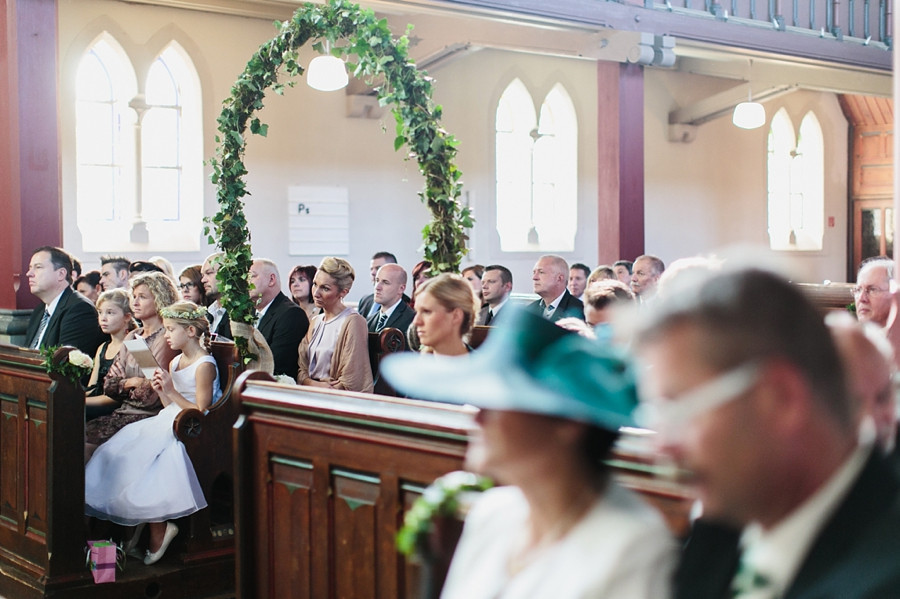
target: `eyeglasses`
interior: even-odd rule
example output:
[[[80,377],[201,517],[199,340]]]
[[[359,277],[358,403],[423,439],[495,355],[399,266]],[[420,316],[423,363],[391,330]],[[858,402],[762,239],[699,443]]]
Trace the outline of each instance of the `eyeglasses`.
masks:
[[[186,282],[188,283],[183,283],[178,285],[178,288],[184,291],[197,287],[197,284],[193,282]]]
[[[853,295],[858,297],[866,293],[871,297],[875,297],[884,293],[888,293],[889,289],[884,289],[873,286],[867,286],[863,287],[855,286],[851,288],[851,290]]]
[[[760,367],[756,362],[749,362],[736,367],[702,384],[675,397],[646,400],[638,407],[635,413],[636,420],[640,426],[659,432],[677,431],[699,416],[740,397],[752,388],[758,380]]]

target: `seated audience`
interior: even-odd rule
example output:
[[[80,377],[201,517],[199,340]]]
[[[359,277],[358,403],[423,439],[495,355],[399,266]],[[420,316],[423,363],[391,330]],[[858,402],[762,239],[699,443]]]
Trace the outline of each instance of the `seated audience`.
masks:
[[[100,283],[100,272],[96,271],[90,271],[76,278],[75,278],[73,286],[75,290],[83,295],[93,303],[96,304],[98,298],[103,289]]]
[[[591,270],[587,265],[580,263],[575,263],[570,266],[568,276],[567,289],[572,296],[583,301],[583,295],[588,284],[588,278],[591,274]]]
[[[891,292],[894,275],[894,260],[884,257],[878,257],[864,261],[859,270],[856,285],[853,289],[857,318],[862,322],[872,322],[881,327],[886,327],[891,308]]]
[[[482,292],[482,284],[481,280],[484,272],[484,267],[480,263],[463,268],[460,274],[469,282],[477,296],[481,306],[484,302]]]
[[[69,254],[60,248],[45,246],[36,250],[31,258],[27,274],[29,289],[41,302],[32,312],[26,331],[25,346],[34,349],[68,345],[73,346],[89,356],[95,354],[97,347],[107,338],[100,329],[94,304],[71,287],[72,262]]]
[[[553,322],[565,317],[571,317],[584,318],[583,303],[571,295],[567,289],[568,265],[563,258],[553,255],[545,255],[538,260],[534,267],[532,276],[533,290],[540,298],[527,306],[528,310],[541,315]]]
[[[312,265],[297,265],[291,272],[289,278],[289,288],[292,301],[303,309],[310,321],[318,312],[313,299],[312,292],[313,281],[317,268]]]
[[[656,431],[660,449],[679,465],[702,504],[702,517],[694,522],[676,579],[676,596],[685,599],[757,597],[869,599],[900,596],[900,562],[893,558],[900,550],[900,481],[893,465],[869,444],[858,443],[856,410],[834,341],[819,312],[797,287],[775,275],[759,270],[742,270],[712,276],[679,289],[648,310],[637,337],[639,354],[646,367],[641,387],[648,399],[648,423]]]
[[[277,266],[272,260],[258,259],[253,261],[250,270],[250,299],[256,303],[258,320],[256,326],[265,339],[272,353],[274,362],[274,374],[295,377],[297,372],[298,347],[309,328],[309,321],[304,310],[289,300],[281,291],[281,281]]]
[[[851,393],[856,402],[861,442],[871,441],[873,435],[876,445],[888,455],[894,450],[897,431],[897,405],[893,349],[881,329],[876,326],[857,323],[847,311],[829,313],[826,319],[847,372]]]
[[[475,325],[494,326],[494,320],[498,317],[501,310],[507,304],[513,285],[512,272],[507,268],[500,265],[490,265],[485,268],[482,278],[482,294],[484,304],[477,315]]]
[[[415,307],[416,294],[418,287],[428,279],[432,278],[431,271],[432,266],[430,262],[424,260],[419,262],[413,267],[411,275],[413,282],[410,306]]]
[[[111,366],[120,352],[125,336],[136,327],[128,293],[122,289],[114,289],[102,293],[96,303],[100,329],[111,338],[99,347],[94,358],[94,365],[86,392],[86,419],[89,420],[110,413],[120,404],[102,393],[104,380]]]
[[[302,385],[367,392],[373,391],[373,380],[368,351],[368,332],[365,319],[352,308],[345,306],[343,300],[351,289],[355,276],[352,266],[344,259],[333,257],[325,257],[320,265],[313,282],[313,295],[316,306],[322,310],[313,320],[299,347],[297,382]]]
[[[161,271],[174,280],[175,276],[174,268],[171,262],[166,258],[162,256],[152,256],[147,261],[157,266]]]
[[[100,271],[101,279],[101,284],[104,291],[119,288],[128,289],[129,270],[131,262],[126,257],[109,255],[101,257],[101,267]]]
[[[213,340],[229,340],[233,338],[230,325],[230,320],[225,309],[219,301],[221,295],[218,288],[217,274],[219,269],[220,260],[224,255],[221,251],[207,257],[201,268],[201,281],[205,289],[207,300],[211,302],[208,307],[208,313],[212,317],[210,330]]]
[[[120,429],[126,425],[157,414],[162,406],[158,395],[127,348],[123,346],[103,382],[104,395],[120,403],[119,407],[110,414],[92,420],[86,424],[86,452],[90,455],[97,446],[105,442]],[[166,342],[160,310],[176,302],[178,294],[171,279],[161,272],[150,272],[136,275],[132,281],[132,307],[134,317],[142,323],[141,327],[129,333],[124,340],[140,337],[146,342],[158,365],[168,365],[177,353]]]
[[[407,275],[405,271],[400,265],[389,263],[379,268],[375,281],[374,304],[380,308],[367,320],[368,331],[373,332],[380,332],[387,327],[396,328],[405,333],[412,322],[416,312],[403,301],[403,297],[407,282]]]
[[[423,282],[416,292],[417,300],[416,313],[412,325],[416,330],[421,352],[448,356],[463,355],[472,350],[464,341],[464,337],[471,331],[477,311],[480,305],[471,286],[459,275],[445,273]]]
[[[207,506],[192,463],[181,441],[175,437],[173,426],[176,416],[185,409],[207,410],[221,395],[216,362],[208,353],[208,324],[205,308],[184,300],[162,310],[166,341],[173,351],[179,352],[165,369],[157,368],[151,383],[165,407],[157,415],[126,426],[99,448],[87,464],[85,475],[85,498],[86,514],[127,526],[138,526],[125,546],[126,550],[134,549],[144,524],[149,523],[150,541],[143,562],[150,565],[160,560],[179,529],[173,520],[189,515]]]
[[[585,294],[584,308],[586,321],[594,330],[597,337],[604,341],[612,340],[612,330],[611,326],[612,314],[616,307],[621,307],[625,305],[633,305],[635,301],[634,295],[628,287],[616,279],[606,279],[597,282],[590,286]]]
[[[179,282],[178,286],[183,300],[192,302],[200,306],[207,307],[208,303],[206,296],[205,288],[202,283],[201,265],[193,265],[183,269],[179,275]]]
[[[591,287],[596,282],[603,280],[613,279],[617,280],[617,277],[612,267],[605,265],[600,265],[591,272],[587,280],[587,288]],[[584,297],[580,298],[584,302]]]
[[[477,431],[470,436],[465,468],[493,477],[501,486],[484,492],[469,512],[441,595],[443,599],[555,598],[665,599],[670,596],[670,576],[675,558],[675,545],[660,514],[614,480],[606,461],[622,427],[631,424],[631,413],[637,402],[631,367],[609,348],[569,332],[528,311],[515,309],[475,353],[452,360],[427,360],[411,354],[387,356],[383,365],[385,377],[395,388],[411,397],[478,406]]]
[[[635,260],[633,266],[630,284],[633,291],[641,304],[649,302],[655,298],[657,291],[657,285],[660,278],[665,270],[665,266],[662,260],[655,256],[649,255],[642,255]]]
[[[613,268],[616,278],[630,287],[633,263],[627,260],[618,260],[613,264]]]
[[[374,286],[377,272],[384,264],[396,264],[397,260],[395,255],[389,252],[381,251],[373,255],[370,262],[370,284]],[[362,297],[358,303],[358,311],[364,318],[368,318],[375,314],[378,309],[374,304],[374,292]],[[404,294],[404,301],[409,303],[411,299]]]
[[[80,261],[72,255],[70,254],[72,261],[72,280],[74,281],[80,278],[83,273],[83,269]],[[74,283],[72,287],[75,287]]]

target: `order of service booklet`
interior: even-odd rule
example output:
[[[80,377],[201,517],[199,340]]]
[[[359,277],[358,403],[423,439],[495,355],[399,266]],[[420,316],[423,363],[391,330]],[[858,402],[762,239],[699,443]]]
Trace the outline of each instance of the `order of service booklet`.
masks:
[[[124,345],[135,359],[143,374],[148,379],[152,378],[155,368],[161,368],[146,342],[141,336],[123,341]]]

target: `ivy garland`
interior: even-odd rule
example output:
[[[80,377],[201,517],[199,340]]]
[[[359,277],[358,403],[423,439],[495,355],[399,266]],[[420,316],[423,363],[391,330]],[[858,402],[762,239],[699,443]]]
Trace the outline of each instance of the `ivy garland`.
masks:
[[[312,39],[314,49],[324,54],[323,40],[330,43],[332,55],[358,61],[346,63],[355,76],[371,83],[377,78],[384,78],[376,90],[381,107],[390,104],[396,121],[395,151],[406,145],[409,158],[416,158],[426,186],[419,196],[432,212],[432,220],[422,230],[425,259],[431,262],[433,272],[455,272],[467,251],[465,230],[474,224],[470,210],[458,202],[461,189],[460,173],[454,163],[457,150],[457,140],[440,127],[442,108],[432,102],[433,81],[416,68],[408,56],[408,36],[394,38],[385,20],[376,18],[373,11],[344,0],[331,0],[325,5],[305,4],[297,9],[290,21],[276,24],[280,32],[255,53],[232,88],[219,117],[216,156],[211,161],[213,183],[217,185],[218,213],[210,220],[216,236],[208,239],[224,252],[217,277],[224,307],[232,321],[251,324],[255,321],[255,307],[249,297],[248,273],[252,262],[249,232],[243,210],[243,197],[249,195],[243,177],[248,173],[242,159],[246,145],[245,135],[248,125],[251,133],[266,136],[268,128],[254,113],[262,109],[266,91],[270,88],[279,95],[295,81],[278,82],[278,73],[282,70],[291,77],[301,75],[304,69],[298,62],[298,49]],[[235,341],[245,361],[249,359],[246,339],[238,337]],[[336,40],[347,40],[345,45],[335,46]]]

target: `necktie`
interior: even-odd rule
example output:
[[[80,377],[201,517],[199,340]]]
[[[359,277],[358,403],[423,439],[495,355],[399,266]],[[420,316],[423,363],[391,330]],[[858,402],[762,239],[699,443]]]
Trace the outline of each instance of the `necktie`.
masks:
[[[555,308],[556,307],[552,305],[548,305],[544,311],[544,317],[546,318],[550,318]]]
[[[485,319],[484,324],[485,326],[489,326],[492,320],[494,315],[492,309],[489,308],[488,312]]]
[[[39,327],[32,342],[30,346],[31,349],[38,349],[40,345],[41,339],[50,319],[49,311],[45,309],[44,313],[40,322]]]
[[[374,332],[379,332],[383,330],[385,326],[388,319],[388,316],[386,312],[380,312],[376,325],[376,331]]]

